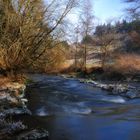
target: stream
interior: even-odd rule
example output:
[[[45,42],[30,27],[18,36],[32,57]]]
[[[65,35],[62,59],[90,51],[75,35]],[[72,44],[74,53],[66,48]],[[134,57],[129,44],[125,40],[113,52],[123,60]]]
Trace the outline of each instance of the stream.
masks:
[[[32,128],[33,127],[44,128],[48,130],[50,135],[49,139],[52,140],[140,140],[140,99],[136,99],[130,100],[121,96],[117,96],[109,95],[107,91],[104,91],[99,88],[94,87],[90,84],[80,83],[79,80],[73,78],[69,79],[64,78],[59,76],[53,76],[41,75],[37,74],[32,76],[32,79],[36,81],[41,81],[39,86],[33,87],[27,89],[27,94],[29,101],[28,106],[34,115],[30,116],[25,116],[24,119],[28,126]]]

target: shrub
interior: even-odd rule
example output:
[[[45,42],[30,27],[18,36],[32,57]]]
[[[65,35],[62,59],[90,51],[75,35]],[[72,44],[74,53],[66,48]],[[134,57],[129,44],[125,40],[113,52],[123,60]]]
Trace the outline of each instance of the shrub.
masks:
[[[140,74],[140,56],[135,54],[119,54],[115,61],[115,63],[109,66],[110,65],[106,66],[105,71],[112,72],[114,72],[112,71],[120,73],[124,75],[130,74],[131,75]]]

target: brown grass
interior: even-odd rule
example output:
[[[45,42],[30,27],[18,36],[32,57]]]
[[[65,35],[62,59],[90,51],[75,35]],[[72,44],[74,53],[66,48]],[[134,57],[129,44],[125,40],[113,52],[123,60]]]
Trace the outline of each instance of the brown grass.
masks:
[[[6,83],[10,83],[11,81],[12,80],[7,77],[1,76],[0,77],[0,87],[4,86]]]
[[[0,88],[8,84],[9,83],[17,82],[20,83],[24,83],[27,77],[26,76],[22,74],[19,74],[15,76],[7,76],[9,77],[3,76],[1,74],[0,79]]]
[[[133,74],[131,75],[136,74],[140,74],[140,56],[135,54],[120,54],[116,59],[115,64],[111,65],[108,69],[108,70],[118,72],[124,74]]]
[[[109,73],[116,72],[114,73],[119,73],[123,75],[128,74],[134,75],[136,74],[140,74],[140,55],[132,54],[116,54],[114,60],[115,58],[115,63],[111,64],[106,64],[104,68],[102,68],[100,63],[90,64],[88,62],[87,67],[87,73],[89,74],[93,72],[95,72],[97,71],[102,73],[103,71]],[[69,61],[65,61],[60,64],[56,66],[50,67],[50,69],[47,69],[47,73],[70,73],[75,71],[75,68],[74,61],[71,61],[67,60]],[[79,66],[78,64],[77,69],[82,71],[82,69],[80,65]]]

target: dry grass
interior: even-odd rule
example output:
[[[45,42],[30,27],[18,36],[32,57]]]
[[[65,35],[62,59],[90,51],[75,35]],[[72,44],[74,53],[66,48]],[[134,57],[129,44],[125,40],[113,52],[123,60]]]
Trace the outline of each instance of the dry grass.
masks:
[[[0,76],[0,88],[10,83],[16,82],[20,83],[24,83],[27,77],[25,75],[21,74],[18,74],[20,75],[5,77],[7,76]]]
[[[0,77],[0,87],[4,86],[6,83],[10,83],[11,81],[11,79],[7,77],[1,76]]]
[[[136,74],[140,74],[140,55],[132,54],[118,54],[115,58],[115,63],[111,64],[106,64],[104,68],[103,69],[104,70],[106,71],[104,72],[110,73],[114,72],[119,73],[123,75],[128,74],[134,75]],[[51,68],[49,72],[52,73],[67,73],[74,72],[75,70],[74,60],[68,60],[66,61],[65,61],[60,65],[56,67]],[[91,73],[97,70],[101,71],[100,70],[102,69],[101,67],[101,66],[100,62],[96,63],[89,63],[89,61],[88,60],[87,69],[87,73]],[[77,66],[77,69],[82,70],[81,66],[79,66],[81,65]],[[94,62],[93,60],[90,62]]]
[[[111,65],[108,69],[108,70],[118,72],[124,74],[133,74],[131,75],[136,74],[140,74],[140,56],[135,54],[120,54],[116,59],[116,60],[115,64]]]

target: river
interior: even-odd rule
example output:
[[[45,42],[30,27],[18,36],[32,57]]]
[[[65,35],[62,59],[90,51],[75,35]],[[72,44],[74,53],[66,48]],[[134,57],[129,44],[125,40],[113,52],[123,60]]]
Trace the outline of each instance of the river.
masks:
[[[23,119],[27,121],[25,121],[31,128],[34,127],[44,128],[48,130],[50,134],[50,140],[140,140],[140,99],[129,100],[123,97],[119,96],[113,96],[108,94],[107,91],[104,91],[89,84],[80,83],[78,79],[66,79],[62,77],[58,76],[36,75],[32,76],[34,80],[41,80],[40,85],[35,87],[29,88],[27,90],[27,94],[29,101],[28,107],[32,111],[33,115],[31,117],[27,116]]]

